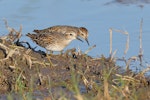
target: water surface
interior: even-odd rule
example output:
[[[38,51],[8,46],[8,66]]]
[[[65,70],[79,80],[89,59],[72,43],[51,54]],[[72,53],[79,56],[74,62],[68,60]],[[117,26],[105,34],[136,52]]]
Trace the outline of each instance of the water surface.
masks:
[[[30,42],[34,46],[38,46],[29,39],[24,35],[31,32],[35,29],[41,29],[49,27],[55,25],[65,25],[82,26],[86,27],[89,31],[89,41],[91,45],[96,45],[96,48],[92,49],[88,54],[94,57],[98,57],[102,55],[109,56],[109,28],[113,28],[123,30],[128,32],[130,36],[130,45],[129,50],[126,56],[127,58],[133,56],[137,56],[139,52],[139,42],[140,22],[143,17],[143,43],[144,57],[148,62],[150,58],[150,52],[149,54],[150,49],[149,45],[150,39],[149,40],[150,34],[149,35],[150,29],[149,30],[150,23],[150,15],[149,10],[150,12],[149,0],[111,0],[75,0],[77,1],[69,0],[44,0],[46,1],[40,0],[28,0],[22,1],[4,0],[0,0],[0,30],[1,36],[9,32],[5,28],[3,18],[7,19],[9,26],[10,26],[18,30],[20,25],[24,26],[22,32],[23,34],[22,41],[26,41]],[[126,39],[126,36],[120,33],[113,32],[113,51],[117,49],[117,53],[116,56],[122,57],[124,52]],[[78,48],[84,52],[90,47],[85,42],[83,43],[79,41],[74,41],[65,49],[74,48],[72,47]],[[46,50],[40,47],[39,46],[37,49]]]

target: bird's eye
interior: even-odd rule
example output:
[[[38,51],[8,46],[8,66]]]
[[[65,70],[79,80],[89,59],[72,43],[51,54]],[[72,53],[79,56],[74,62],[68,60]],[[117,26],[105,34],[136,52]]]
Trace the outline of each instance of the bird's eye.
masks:
[[[70,34],[71,37],[73,34]]]

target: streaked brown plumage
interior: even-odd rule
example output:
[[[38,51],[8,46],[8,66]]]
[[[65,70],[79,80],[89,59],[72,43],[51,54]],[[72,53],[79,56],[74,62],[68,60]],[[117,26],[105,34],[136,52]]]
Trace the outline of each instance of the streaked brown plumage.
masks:
[[[40,46],[45,48],[50,51],[61,51],[68,45],[69,45],[70,42],[75,39],[79,39],[77,38],[77,34],[73,32],[70,32],[65,34],[61,34],[57,32],[49,32],[48,34],[46,33],[42,33],[42,35],[39,31],[39,34],[32,34],[28,33],[27,36],[29,37]]]
[[[58,26],[54,26],[41,30],[34,30],[34,32],[42,34],[40,33],[47,33],[56,32],[64,34],[71,32],[75,32],[77,35],[77,36],[82,38],[85,39],[89,46],[88,37],[88,31],[85,27],[81,27],[69,26],[64,25],[60,26],[62,25],[56,25]]]

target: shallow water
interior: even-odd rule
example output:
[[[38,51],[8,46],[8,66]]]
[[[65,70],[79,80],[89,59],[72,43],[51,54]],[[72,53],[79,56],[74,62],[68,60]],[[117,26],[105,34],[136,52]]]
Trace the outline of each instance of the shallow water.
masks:
[[[38,46],[29,39],[24,35],[31,32],[35,29],[41,29],[49,27],[55,25],[65,25],[82,26],[86,27],[89,31],[89,41],[91,45],[96,45],[96,48],[92,49],[88,54],[95,57],[102,55],[109,56],[109,28],[113,28],[123,30],[128,32],[130,36],[130,43],[129,50],[127,53],[126,57],[137,56],[139,52],[139,42],[140,22],[143,17],[143,43],[144,57],[149,63],[150,59],[150,52],[149,54],[150,49],[149,45],[150,39],[149,40],[150,34],[149,35],[150,29],[149,30],[150,23],[150,15],[149,10],[150,12],[149,0],[135,0],[136,2],[128,0],[112,0],[114,1],[108,0],[78,0],[74,1],[70,0],[44,0],[46,1],[38,0],[15,1],[9,0],[0,0],[0,13],[1,11],[0,19],[0,30],[1,36],[8,32],[5,27],[3,20],[3,18],[7,19],[9,26],[18,29],[21,24],[23,27],[23,36],[21,40],[31,42],[33,46]],[[113,51],[117,49],[116,56],[122,57],[124,52],[126,41],[126,36],[120,33],[113,32]],[[81,49],[82,51],[86,51],[89,47],[86,42],[82,43],[79,41],[74,41],[65,49],[73,48],[73,47]],[[45,49],[38,47],[37,50],[40,49],[45,50]]]

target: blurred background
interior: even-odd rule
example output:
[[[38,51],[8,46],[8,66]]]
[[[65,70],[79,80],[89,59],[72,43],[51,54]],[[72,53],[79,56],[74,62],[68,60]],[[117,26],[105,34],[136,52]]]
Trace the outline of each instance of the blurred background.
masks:
[[[54,25],[69,25],[81,27],[82,26],[87,28],[89,32],[89,38],[90,46],[88,46],[86,42],[74,41],[65,49],[78,48],[84,52],[91,46],[96,45],[91,51],[87,54],[93,57],[100,57],[102,54],[108,57],[109,55],[109,28],[119,29],[128,32],[130,37],[129,48],[126,57],[137,56],[139,52],[139,44],[140,22],[143,17],[143,34],[142,38],[144,54],[144,57],[148,63],[150,60],[150,46],[148,45],[150,42],[150,5],[149,7],[150,0],[23,0],[0,0],[0,36],[7,35],[8,31],[5,26],[3,19],[7,20],[9,26],[18,30],[21,24],[23,26],[22,35],[21,41],[28,41],[33,47],[37,46],[34,42],[32,42],[29,38],[24,35],[30,32],[31,34],[34,29],[42,29],[47,28]],[[118,32],[113,31],[113,51],[117,50],[116,56],[122,57],[124,54],[127,36],[122,34]],[[38,47],[35,49],[39,50],[46,50],[38,46]]]

